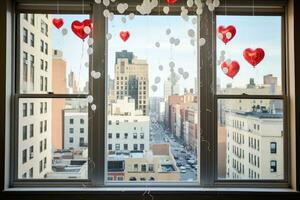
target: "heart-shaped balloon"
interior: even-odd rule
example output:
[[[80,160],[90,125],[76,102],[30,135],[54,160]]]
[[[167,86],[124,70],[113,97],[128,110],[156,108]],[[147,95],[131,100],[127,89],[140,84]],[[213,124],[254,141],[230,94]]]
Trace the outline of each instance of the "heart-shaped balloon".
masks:
[[[58,29],[62,27],[64,23],[64,20],[61,18],[53,18],[52,22],[54,26]]]
[[[240,70],[240,66],[238,62],[236,61],[232,61],[231,63],[227,63],[226,61],[222,63],[221,68],[224,73],[225,74],[231,78],[233,79],[239,71]]]
[[[125,42],[127,41],[130,36],[130,33],[127,31],[121,31],[120,34],[121,39]]]
[[[176,0],[166,0],[166,1],[168,5],[172,5],[176,3],[178,1]]]
[[[236,28],[232,25],[231,25],[227,27],[221,26],[218,27],[218,38],[220,39],[226,44],[231,40],[233,39],[236,34]]]
[[[250,48],[248,48],[244,50],[243,55],[244,57],[247,61],[249,63],[254,67],[260,63],[264,58],[265,54],[264,50],[262,48],[258,48],[254,50]]]
[[[90,19],[87,19],[81,22],[77,20],[72,22],[71,26],[72,30],[76,36],[77,35],[80,38],[84,40],[89,34],[85,33],[84,28],[84,27],[88,27],[92,30],[93,27],[92,22]]]

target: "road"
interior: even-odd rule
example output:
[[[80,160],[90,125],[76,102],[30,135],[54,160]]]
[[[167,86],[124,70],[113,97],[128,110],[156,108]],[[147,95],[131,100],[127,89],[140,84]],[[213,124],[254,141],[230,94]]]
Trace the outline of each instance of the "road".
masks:
[[[183,145],[182,146],[182,142],[175,138],[171,136],[170,132],[167,130],[165,130],[163,126],[159,123],[158,123],[154,117],[151,117],[151,128],[150,133],[151,143],[154,144],[165,143],[169,143],[171,147],[171,151],[175,159],[178,164],[177,165],[181,172],[181,177],[180,181],[196,181],[197,179],[197,170],[193,168],[189,163],[188,165],[188,160],[187,156],[192,154],[191,159],[195,159],[196,156],[192,153],[187,151]],[[181,170],[179,165],[182,165],[183,171],[182,168]]]

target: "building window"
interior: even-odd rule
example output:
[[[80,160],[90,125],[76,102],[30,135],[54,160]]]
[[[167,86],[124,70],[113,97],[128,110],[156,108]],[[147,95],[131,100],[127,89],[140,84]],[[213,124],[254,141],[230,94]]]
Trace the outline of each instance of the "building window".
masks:
[[[277,161],[275,160],[271,160],[270,163],[270,169],[272,173],[275,172],[277,172]]]
[[[112,133],[108,133],[108,138],[111,139],[112,139]]]
[[[40,133],[43,133],[43,121],[40,121]]]
[[[138,144],[133,144],[133,150],[136,150],[134,151],[138,150]]]
[[[29,151],[29,159],[33,159],[34,157],[34,146],[30,146]]]
[[[120,150],[120,144],[115,144],[115,150]]]
[[[23,41],[24,43],[28,43],[28,30],[25,28],[23,28]]]
[[[34,103],[30,103],[30,114],[31,116],[34,115]]]
[[[111,152],[112,148],[112,144],[108,144],[108,150],[110,150]]]
[[[35,23],[35,15],[33,14],[29,15],[31,16],[30,21],[31,25],[33,25],[34,27]]]
[[[48,149],[47,148],[47,139],[45,137],[44,142],[44,150]]]
[[[43,160],[40,160],[39,163],[39,172],[40,174],[43,170]]]
[[[140,133],[140,139],[144,139],[144,133]]]
[[[23,82],[27,82],[28,78],[28,53],[24,51],[23,54]]]
[[[69,124],[74,124],[74,119],[72,118],[70,119],[69,120]]]
[[[23,164],[27,162],[27,149],[24,149],[22,152],[22,162]]]
[[[69,128],[69,133],[72,134],[74,133],[74,128]]]
[[[41,70],[44,70],[44,63],[43,59],[40,59],[40,66]]]
[[[277,143],[275,142],[271,142],[270,145],[270,150],[271,154],[276,154],[277,152]]]
[[[23,103],[23,117],[26,117],[27,115],[27,103]]]
[[[30,124],[30,138],[34,137],[34,124]]]
[[[69,143],[73,143],[74,142],[74,138],[72,137],[69,138]]]
[[[44,80],[43,76],[40,76],[40,91],[43,91],[44,87]]]
[[[29,173],[29,178],[33,178],[33,168],[34,167],[30,168]]]
[[[128,150],[128,144],[123,144],[123,148],[124,150]]]
[[[80,124],[84,124],[84,119],[80,119]]]
[[[80,128],[80,133],[84,133],[84,128]]]
[[[137,139],[137,133],[133,133],[133,139]]]
[[[40,40],[40,51],[43,52],[44,52],[44,41],[42,40]]]
[[[41,139],[40,144],[40,154],[43,150],[43,141]]]
[[[33,47],[34,47],[35,42],[34,39],[35,41],[34,34],[33,33],[30,33],[30,46]]]
[[[27,126],[23,126],[23,141],[26,140],[27,140]]]
[[[84,146],[84,138],[80,137],[79,143],[79,147],[80,145],[81,147]]]
[[[116,139],[119,139],[120,137],[120,133],[116,133]]]

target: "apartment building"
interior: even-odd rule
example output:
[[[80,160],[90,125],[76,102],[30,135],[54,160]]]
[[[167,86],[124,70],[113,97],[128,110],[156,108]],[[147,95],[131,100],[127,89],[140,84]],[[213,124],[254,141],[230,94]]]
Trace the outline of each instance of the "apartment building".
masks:
[[[18,178],[44,178],[51,170],[51,153],[52,113],[52,100],[36,98],[37,99],[20,99],[19,104],[19,125],[18,130],[19,134],[18,149],[19,158],[18,163]],[[28,13],[20,15],[20,57],[19,61],[20,77],[20,93],[41,94],[45,94],[52,91],[52,53],[51,55],[52,49],[51,32],[49,28],[52,18],[46,14],[33,14]]]
[[[144,151],[149,151],[150,131],[150,120],[149,116],[143,115],[143,110],[135,110],[135,100],[125,96],[122,100],[121,98],[111,105],[112,109],[112,114],[107,116],[108,123],[107,126],[107,145],[109,153],[113,153],[119,151],[138,151],[136,150]]]
[[[283,142],[283,114],[281,113],[270,112],[266,110],[258,111],[257,109],[250,112],[226,112],[226,119],[227,144],[226,155],[226,178],[233,179],[281,179],[284,177]]]

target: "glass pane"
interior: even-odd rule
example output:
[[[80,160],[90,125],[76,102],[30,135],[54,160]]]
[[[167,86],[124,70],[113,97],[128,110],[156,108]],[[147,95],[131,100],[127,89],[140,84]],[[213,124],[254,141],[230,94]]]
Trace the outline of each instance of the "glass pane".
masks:
[[[198,182],[198,162],[197,151],[199,147],[198,140],[197,64],[197,50],[196,17],[192,16],[189,22],[184,21],[180,16],[138,16],[124,24],[124,16],[115,16],[114,21],[108,21],[108,52],[107,113],[106,154],[107,165],[106,181],[143,182]]]
[[[76,20],[81,21],[89,19],[89,15],[61,15],[39,14],[20,14],[19,36],[20,38],[19,50],[20,54],[19,62],[20,70],[20,77],[19,84],[21,93],[36,93],[43,94],[47,93],[62,94],[71,94],[88,93],[89,91],[88,77],[89,73],[88,65],[89,59],[87,52],[89,45],[87,44],[88,36],[84,41],[72,32],[71,27],[72,22]],[[63,22],[63,24],[58,30],[51,21],[56,20],[58,24]]]
[[[285,138],[283,119],[283,100],[259,99],[220,99],[218,102],[218,177],[221,179],[284,179],[284,136]]]
[[[282,75],[281,71],[282,67],[282,36],[281,32],[282,24],[281,25],[282,18],[279,16],[217,16],[217,64],[216,68],[217,74],[217,93],[222,94],[253,94],[276,95],[282,94]],[[227,36],[230,40],[228,42]]]
[[[25,98],[19,100],[18,149],[18,178],[37,179],[88,179],[88,119],[88,104],[85,99],[51,99]]]

